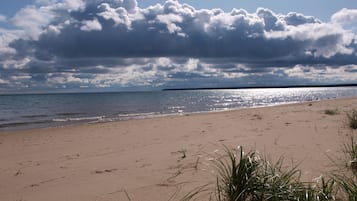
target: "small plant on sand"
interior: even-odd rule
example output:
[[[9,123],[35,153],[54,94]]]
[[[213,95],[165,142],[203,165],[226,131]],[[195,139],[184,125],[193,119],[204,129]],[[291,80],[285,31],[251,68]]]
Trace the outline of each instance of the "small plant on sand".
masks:
[[[344,144],[344,150],[345,152],[351,160],[357,159],[357,143],[356,143],[354,138],[352,135],[349,142]]]
[[[240,148],[240,153],[238,157],[235,153],[226,148],[226,150],[228,157],[228,162],[226,158],[221,158],[216,161],[216,165],[218,169],[219,175],[217,179],[216,192],[216,199],[219,201],[239,201],[250,200],[255,197],[256,188],[256,184],[258,180],[256,173],[259,165],[259,160],[256,156],[256,152],[249,152],[245,155],[242,148]]]
[[[357,110],[355,109],[354,109],[349,113],[347,113],[348,123],[350,128],[353,129],[357,129]]]
[[[351,168],[353,173],[357,176],[357,144],[353,136],[351,136],[349,142],[344,144],[344,151],[347,156],[349,161],[349,165]]]
[[[261,161],[260,166],[259,172],[257,174],[258,178],[259,178],[257,195],[258,193],[258,200],[290,200],[294,198],[300,197],[299,194],[304,191],[303,185],[299,184],[300,172],[296,166],[290,169],[286,170],[282,168],[283,160],[282,156],[277,162],[273,164],[269,161],[265,159]]]
[[[318,189],[317,194],[316,196],[317,200],[323,201],[336,200],[335,197],[335,196],[337,193],[336,186],[336,182],[333,178],[326,180],[322,177],[321,179],[321,183],[319,187],[316,189]]]
[[[316,201],[314,200],[323,201],[334,200],[336,192],[335,187],[335,182],[331,179],[327,180],[322,178],[317,182],[306,183],[301,181],[300,177],[301,173],[297,166],[293,166],[289,168],[283,168],[284,161],[282,157],[274,164],[272,164],[267,160],[262,160],[257,176],[260,180],[257,184],[259,187],[257,192],[258,194],[256,201],[274,201],[278,200],[295,201]]]
[[[338,113],[337,109],[331,110],[333,109],[327,109],[323,112],[327,115],[334,115],[338,114]]]
[[[341,200],[356,201],[357,201],[357,182],[352,178],[347,177],[345,176],[337,175],[336,174],[335,179],[338,183],[342,191],[341,196],[342,196]]]

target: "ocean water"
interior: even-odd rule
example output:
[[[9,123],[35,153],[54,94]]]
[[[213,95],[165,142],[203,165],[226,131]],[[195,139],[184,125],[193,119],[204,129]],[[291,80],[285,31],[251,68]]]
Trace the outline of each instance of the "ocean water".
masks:
[[[98,93],[60,94],[22,95],[0,95],[0,132],[6,130],[14,130],[45,127],[59,126],[69,124],[89,122],[90,123],[125,120],[170,115],[175,115],[206,112],[230,110],[242,108],[257,107],[300,102],[328,99],[352,97],[357,97],[357,87],[333,87],[329,88],[288,88],[254,89],[216,90],[169,91],[140,92]]]

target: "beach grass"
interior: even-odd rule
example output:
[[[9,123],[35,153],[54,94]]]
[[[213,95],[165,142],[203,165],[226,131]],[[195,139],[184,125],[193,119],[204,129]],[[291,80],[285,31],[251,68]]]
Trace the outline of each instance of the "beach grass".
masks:
[[[218,159],[215,163],[219,173],[217,180],[216,191],[216,196],[215,196],[218,201],[233,200],[245,200],[250,199],[255,196],[256,188],[257,188],[256,184],[258,180],[257,173],[259,166],[259,161],[257,157],[255,152],[244,153],[241,147],[239,151],[239,156],[234,152],[226,148],[226,152],[228,157],[228,160],[224,157]]]
[[[284,158],[280,157],[277,162],[273,163],[265,158],[261,159],[258,153],[251,151],[244,155],[243,149],[241,149],[239,159],[235,158],[236,154],[231,151],[227,150],[227,155],[229,156],[230,162],[226,163],[219,159],[219,166],[218,166],[220,174],[217,184],[216,199],[218,201],[244,201],[248,200],[257,201],[294,200],[333,200],[337,192],[335,188],[336,180],[322,178],[317,182],[312,182],[306,183],[301,181],[300,177],[301,173],[297,165],[294,165],[289,168],[284,168]]]
[[[352,129],[357,129],[357,110],[355,109],[354,108],[351,112],[347,113],[348,123],[349,127]]]
[[[278,201],[282,200],[289,201],[325,201],[340,200],[357,201],[357,186],[356,177],[352,178],[341,174],[332,174],[327,177],[321,177],[311,182],[305,182],[300,179],[301,171],[296,164],[287,168],[283,157],[280,157],[277,162],[273,163],[265,158],[261,158],[258,152],[252,151],[245,153],[241,147],[239,150],[226,148],[226,155],[219,157],[214,163],[218,173],[215,186],[211,193],[209,200],[216,201]],[[208,193],[208,184],[203,187],[186,196],[186,200],[193,200],[203,192]]]
[[[350,136],[350,140],[344,144],[344,151],[345,153],[351,161],[353,160],[357,160],[357,144],[355,140],[354,136]]]
[[[338,110],[336,109],[327,109],[323,112],[327,115],[334,115],[338,114]]]
[[[343,175],[335,175],[335,180],[339,185],[340,188],[342,192],[339,199],[341,200],[356,201],[357,201],[357,183],[355,178],[353,178]]]

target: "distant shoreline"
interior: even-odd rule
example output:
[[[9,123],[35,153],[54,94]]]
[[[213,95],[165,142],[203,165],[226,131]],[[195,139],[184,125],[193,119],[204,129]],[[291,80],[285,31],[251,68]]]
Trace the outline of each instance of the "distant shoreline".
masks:
[[[331,84],[327,85],[294,85],[274,86],[255,86],[235,87],[209,87],[189,88],[170,88],[162,89],[162,91],[173,91],[192,90],[215,90],[234,89],[267,89],[272,88],[270,89],[283,88],[315,88],[334,87],[357,87],[357,84]]]
[[[264,89],[293,88],[323,88],[328,87],[326,88],[332,87],[330,88],[337,87],[357,87],[357,83],[355,84],[351,83],[353,84],[339,84],[317,85],[294,85],[272,86],[243,86],[221,87],[205,87],[183,88],[166,88],[162,89],[144,90],[140,90],[136,91],[132,90],[124,91],[79,91],[57,92],[37,92],[21,93],[15,92],[17,93],[0,93],[0,97],[3,96],[27,95],[52,95],[75,94],[105,94],[126,93],[149,92],[171,91],[200,90],[223,90],[246,89]]]

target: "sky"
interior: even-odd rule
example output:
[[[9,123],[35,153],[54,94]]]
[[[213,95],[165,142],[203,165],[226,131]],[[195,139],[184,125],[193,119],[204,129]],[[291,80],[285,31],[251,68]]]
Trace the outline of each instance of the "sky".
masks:
[[[0,4],[0,93],[34,93],[144,90],[158,90],[166,88],[184,88],[295,85],[317,84],[336,84],[357,83],[357,0],[316,0],[312,1],[272,0],[166,0],[3,0]]]

